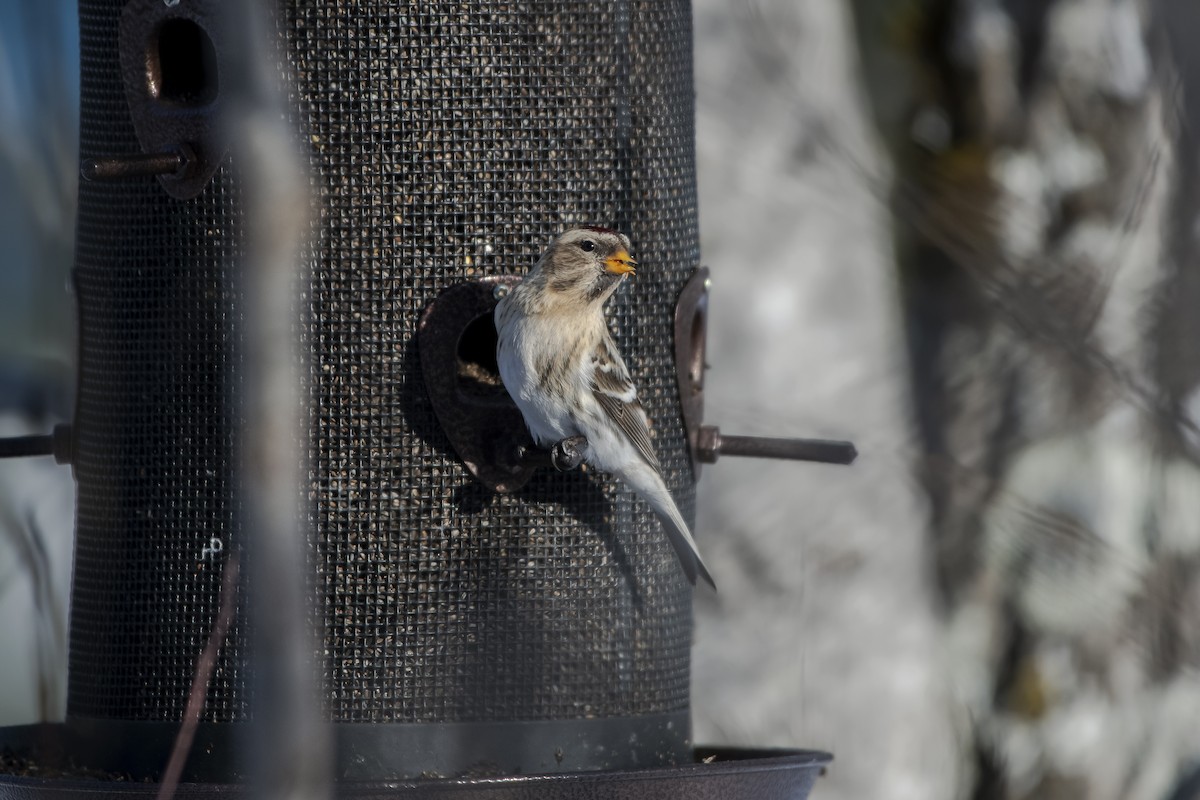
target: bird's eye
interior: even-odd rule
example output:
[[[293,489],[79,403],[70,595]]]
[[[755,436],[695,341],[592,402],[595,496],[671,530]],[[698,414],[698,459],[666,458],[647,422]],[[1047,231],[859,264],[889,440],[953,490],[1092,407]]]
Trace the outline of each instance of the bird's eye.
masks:
[[[587,252],[592,252],[595,248],[595,243],[591,240],[583,240],[579,245],[581,249]]]

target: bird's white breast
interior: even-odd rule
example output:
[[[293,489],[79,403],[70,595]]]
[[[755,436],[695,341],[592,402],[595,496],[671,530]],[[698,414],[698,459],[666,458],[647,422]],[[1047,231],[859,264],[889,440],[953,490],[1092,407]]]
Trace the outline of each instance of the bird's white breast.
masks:
[[[504,385],[520,409],[535,440],[541,445],[548,446],[564,438],[580,433],[573,421],[564,398],[550,396],[539,387],[538,366],[547,360],[559,356],[559,336],[546,321],[537,317],[522,316],[515,308],[506,308],[503,301],[496,314],[498,337],[498,364]]]
[[[584,435],[589,441],[586,460],[601,470],[614,471],[639,461],[640,457],[630,442],[610,420],[593,395],[594,347],[603,331],[603,317],[580,320],[575,327],[564,327],[562,320],[549,315],[536,314],[526,315],[509,294],[498,307],[495,316],[498,333],[498,363],[503,383],[522,413],[533,437],[539,445],[547,447],[569,436]],[[548,391],[539,378],[551,362],[573,359],[573,369],[558,372],[566,378],[552,382],[558,391]],[[586,328],[588,324],[596,325],[597,331]],[[631,388],[631,400],[636,395]]]

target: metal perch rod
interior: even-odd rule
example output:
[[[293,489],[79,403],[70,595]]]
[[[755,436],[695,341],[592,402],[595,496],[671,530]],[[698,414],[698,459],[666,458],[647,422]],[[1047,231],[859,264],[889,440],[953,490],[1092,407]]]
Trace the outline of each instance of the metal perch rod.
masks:
[[[698,440],[699,460],[705,463],[715,463],[720,456],[731,456],[796,460],[843,465],[850,465],[857,458],[857,450],[854,444],[848,441],[798,438],[793,439],[729,435],[724,435],[715,426],[703,426],[699,432]]]
[[[842,465],[849,465],[857,458],[857,448],[850,441],[814,439],[796,439],[727,435],[722,435],[715,426],[702,426],[698,439],[699,460],[705,463],[715,463],[720,455],[731,456],[795,460]],[[517,463],[537,467],[553,467],[561,472],[576,468],[582,463],[588,442],[583,436],[573,436],[558,442],[549,450],[519,447],[516,456]]]
[[[0,439],[0,458],[37,456],[54,455],[54,435],[28,435]]]

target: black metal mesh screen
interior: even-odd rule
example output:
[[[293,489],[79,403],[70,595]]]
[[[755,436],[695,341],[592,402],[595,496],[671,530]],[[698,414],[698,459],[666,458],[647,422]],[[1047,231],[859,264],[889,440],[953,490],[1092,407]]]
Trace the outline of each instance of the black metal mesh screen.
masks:
[[[654,518],[643,504],[598,474],[540,474],[516,496],[490,496],[471,479],[448,446],[422,385],[414,337],[419,313],[445,287],[486,274],[523,273],[554,234],[575,222],[609,223],[630,233],[642,269],[612,304],[615,332],[641,388],[668,481],[688,515],[693,492],[670,352],[674,298],[698,260],[693,161],[690,6],[687,2],[288,2],[277,21],[295,121],[310,154],[318,221],[309,286],[311,514],[328,715],[337,722],[416,722],[583,719],[687,710],[691,593]],[[224,167],[199,198],[172,201],[153,180],[81,186],[76,278],[81,322],[77,463],[79,499],[69,705],[71,716],[153,721],[179,720],[194,666],[217,607],[221,556],[213,556],[213,538],[227,551],[239,545],[232,468],[240,307],[235,287],[242,212],[236,182]],[[120,79],[116,31],[122,0],[81,0],[83,157],[138,151]],[[244,631],[228,642],[204,712],[208,721],[240,721],[247,715]]]
[[[212,552],[215,539],[225,551],[236,545],[233,455],[238,422],[229,401],[240,309],[233,290],[241,222],[237,187],[224,169],[199,199],[185,203],[169,199],[154,179],[80,184],[75,279],[80,326],[76,474],[78,486],[76,548],[72,603],[68,714],[143,720],[180,719],[198,653],[206,641],[216,607],[223,555]],[[121,1],[80,2],[81,76],[81,154],[85,157],[139,152],[121,80],[117,47]],[[245,638],[238,633],[214,676],[209,715],[227,720],[243,713],[243,682],[233,667]]]

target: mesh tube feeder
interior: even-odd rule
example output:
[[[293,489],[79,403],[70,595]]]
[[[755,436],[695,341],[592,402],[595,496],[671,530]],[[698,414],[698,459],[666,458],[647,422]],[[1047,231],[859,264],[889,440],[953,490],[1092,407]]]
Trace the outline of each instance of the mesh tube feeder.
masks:
[[[721,433],[701,425],[706,271],[699,269],[689,2],[322,2],[299,0],[277,10],[266,44],[288,89],[287,114],[307,155],[315,224],[303,267],[307,499],[321,713],[334,730],[339,795],[531,797],[803,797],[829,756],[797,751],[708,751],[690,741],[691,589],[651,511],[605,475],[536,467],[560,456],[530,457],[524,425],[496,376],[491,307],[558,232],[575,223],[607,223],[631,236],[641,265],[635,285],[611,301],[612,324],[654,427],[663,474],[686,516],[692,516],[698,466],[722,453]],[[246,545],[236,473],[245,307],[239,280],[245,244],[245,174],[220,124],[233,50],[217,0],[80,0],[82,181],[74,277],[79,315],[79,386],[72,427],[16,449],[70,460],[78,485],[67,718],[63,724],[0,731],[0,743],[69,765],[51,779],[0,775],[0,797],[70,796],[77,769],[95,793],[120,776],[122,796],[154,793],[185,709],[196,661],[220,612],[224,561]],[[240,613],[219,650],[178,796],[239,789],[247,770],[238,748],[254,709],[250,634]],[[789,450],[725,436],[726,453]],[[848,461],[844,443],[822,443],[806,457]]]

